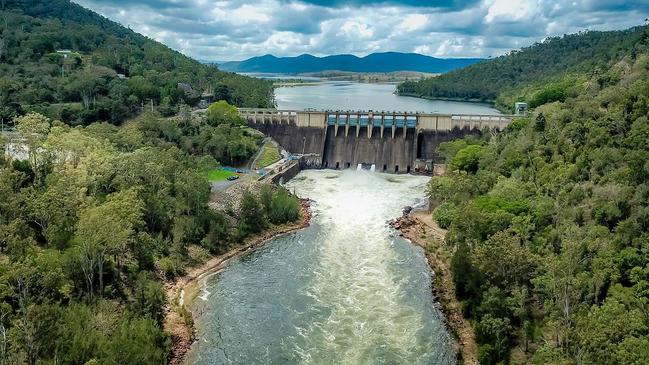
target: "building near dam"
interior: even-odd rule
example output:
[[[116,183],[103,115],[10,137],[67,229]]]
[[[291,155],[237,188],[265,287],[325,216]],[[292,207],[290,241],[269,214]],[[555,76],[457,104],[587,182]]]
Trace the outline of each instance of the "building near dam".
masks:
[[[503,115],[487,115],[445,114],[362,111],[308,111],[242,108],[238,110],[250,127],[258,130],[271,137],[290,153],[314,156],[309,159],[314,167],[338,169],[347,168],[363,168],[392,173],[432,172],[433,164],[439,160],[436,151],[440,143],[469,135],[502,130],[511,122],[513,116]]]

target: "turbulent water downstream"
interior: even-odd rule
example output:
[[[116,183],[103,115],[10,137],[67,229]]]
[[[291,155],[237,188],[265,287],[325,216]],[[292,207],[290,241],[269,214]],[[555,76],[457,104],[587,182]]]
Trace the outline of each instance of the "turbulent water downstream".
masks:
[[[256,252],[234,262],[224,271],[206,279],[204,296],[197,303],[202,314],[197,322],[198,340],[187,360],[194,364],[455,364],[454,355],[441,316],[432,299],[430,273],[422,251],[396,235],[386,223],[388,219],[398,216],[405,205],[411,205],[422,198],[427,178],[381,174],[363,171],[304,171],[287,185],[299,195],[315,200],[312,226],[288,236],[277,238]]]

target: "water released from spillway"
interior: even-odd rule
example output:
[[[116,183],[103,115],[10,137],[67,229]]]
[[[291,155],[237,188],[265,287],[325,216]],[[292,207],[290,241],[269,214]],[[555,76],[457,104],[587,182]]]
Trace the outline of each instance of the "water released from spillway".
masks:
[[[197,322],[198,340],[188,358],[189,363],[198,364],[454,364],[455,360],[448,334],[432,298],[430,273],[422,250],[397,236],[385,221],[400,215],[402,207],[421,201],[427,178],[421,177],[389,175],[356,170],[336,171],[304,171],[287,185],[299,195],[315,200],[313,221],[310,227],[290,235],[275,239],[259,250],[232,263],[228,268],[206,280],[204,300],[198,299],[201,315]]]

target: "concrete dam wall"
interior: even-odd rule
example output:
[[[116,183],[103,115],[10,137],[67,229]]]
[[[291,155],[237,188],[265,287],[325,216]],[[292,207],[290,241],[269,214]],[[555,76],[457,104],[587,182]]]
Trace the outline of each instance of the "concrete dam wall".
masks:
[[[399,129],[395,131],[395,137],[389,136],[380,137],[380,128],[375,128],[370,137],[366,127],[361,127],[357,136],[355,131],[356,127],[352,127],[346,137],[339,129],[337,136],[333,127],[327,130],[325,146],[323,153],[323,168],[345,168],[356,167],[360,164],[366,167],[375,166],[376,171],[395,172],[410,172],[414,167],[414,162],[416,143],[416,131],[412,129]]]
[[[250,126],[273,138],[290,153],[304,155],[308,153],[311,167],[330,168],[334,169],[355,168],[360,165],[364,168],[393,173],[432,172],[433,164],[439,160],[436,151],[440,143],[470,135],[478,135],[487,130],[501,130],[512,121],[510,116],[445,115],[417,113],[307,111],[284,111],[272,109],[240,109],[240,113]]]

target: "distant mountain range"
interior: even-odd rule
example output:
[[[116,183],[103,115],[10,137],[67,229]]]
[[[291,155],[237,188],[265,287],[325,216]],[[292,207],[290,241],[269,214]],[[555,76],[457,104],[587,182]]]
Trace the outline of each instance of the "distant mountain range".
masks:
[[[255,57],[242,61],[236,61],[220,63],[219,68],[225,71],[294,74],[300,74],[333,70],[355,72],[379,72],[412,71],[431,73],[443,73],[470,65],[483,59],[476,58],[437,58],[414,53],[384,52],[386,53],[373,53],[364,57],[359,57],[348,54],[334,55],[323,57],[317,57],[309,54],[305,54],[295,57],[277,57],[270,55]]]

